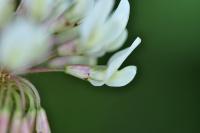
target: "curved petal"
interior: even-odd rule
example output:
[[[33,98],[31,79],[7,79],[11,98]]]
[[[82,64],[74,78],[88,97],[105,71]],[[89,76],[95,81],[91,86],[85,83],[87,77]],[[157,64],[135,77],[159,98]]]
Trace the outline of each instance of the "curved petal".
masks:
[[[122,35],[121,33],[120,36],[113,42],[107,46],[107,51],[110,52],[115,51],[122,47],[128,36],[128,32],[126,29],[123,33],[122,31]]]
[[[108,45],[119,37],[122,32],[124,32],[127,25],[129,19],[130,9],[130,5],[128,1],[129,0],[121,0],[121,1],[118,7],[115,11],[111,17],[107,22],[103,28],[104,28],[103,30],[105,34],[104,35],[102,39],[103,40],[102,43],[105,43],[103,44]]]
[[[103,24],[111,11],[113,7],[114,0],[100,0],[98,1],[97,1],[94,7],[90,12],[87,17],[86,17],[82,23],[81,30],[80,28],[81,35],[81,39],[83,42],[87,42],[92,36],[92,34],[96,34],[93,32],[96,32],[99,27]]]
[[[134,78],[136,74],[137,68],[134,66],[128,66],[122,69],[123,70],[118,71],[115,73],[113,75],[106,83],[106,85],[113,87],[121,87],[126,85],[130,83]]]
[[[104,81],[100,81],[89,79],[88,81],[94,86],[103,86],[105,82]]]
[[[85,17],[91,10],[92,7],[93,9],[94,4],[94,0],[75,0],[71,3],[73,3],[73,5],[71,9],[70,11],[69,9],[69,11],[65,13],[65,17],[67,20],[68,21],[73,22],[71,23],[78,21],[79,21]]]
[[[126,59],[132,52],[141,42],[141,39],[138,37],[133,43],[130,47],[120,51],[113,55],[108,62],[107,77],[108,80],[113,74],[114,73],[115,73]]]
[[[111,44],[118,39],[119,36],[124,33],[126,29],[125,29],[128,22],[130,11],[130,6],[128,0],[121,0],[121,1],[118,7],[115,11],[111,16],[108,21],[103,24],[99,29],[98,29],[97,25],[96,31],[94,30],[97,33],[95,34],[93,33],[91,37],[92,42],[91,47],[87,52],[88,54],[93,55],[98,53],[101,51],[102,51],[106,52],[107,50],[106,48]],[[100,17],[95,20],[92,20],[98,23],[95,21],[101,18],[99,15],[95,15],[97,16]],[[101,14],[100,12],[99,14]]]

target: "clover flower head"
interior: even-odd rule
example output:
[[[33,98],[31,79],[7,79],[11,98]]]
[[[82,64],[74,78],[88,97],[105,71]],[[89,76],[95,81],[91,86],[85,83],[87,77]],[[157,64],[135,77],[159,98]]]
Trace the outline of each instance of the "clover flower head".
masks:
[[[106,54],[119,50],[125,42],[128,36],[128,31],[126,28],[129,18],[130,10],[130,5],[128,0],[121,0],[116,9],[114,9],[115,0],[20,0],[20,2],[16,0],[0,0],[0,132],[5,133],[9,132],[29,133],[35,132],[42,133],[51,133],[46,113],[41,104],[40,97],[37,90],[23,75],[28,74],[44,72],[62,72],[85,80],[95,86],[101,86],[105,85],[113,87],[121,87],[126,85],[134,79],[137,70],[135,66],[131,65],[120,69],[121,65],[141,42],[139,37],[135,40],[131,46],[123,50],[118,51],[111,57],[106,65],[99,65],[98,60]]]

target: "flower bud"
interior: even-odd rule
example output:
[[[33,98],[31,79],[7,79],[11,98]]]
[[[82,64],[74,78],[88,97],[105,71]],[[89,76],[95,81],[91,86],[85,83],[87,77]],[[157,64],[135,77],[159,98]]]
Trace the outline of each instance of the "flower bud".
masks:
[[[90,70],[92,69],[88,66],[80,65],[74,65],[70,66],[67,66],[66,69],[66,73],[67,73],[81,79],[88,79],[90,75]]]

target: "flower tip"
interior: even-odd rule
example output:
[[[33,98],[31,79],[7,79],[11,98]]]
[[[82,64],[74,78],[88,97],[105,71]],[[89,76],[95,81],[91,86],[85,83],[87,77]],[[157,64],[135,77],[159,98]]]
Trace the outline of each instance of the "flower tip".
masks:
[[[41,109],[38,110],[37,118],[36,123],[36,131],[39,133],[51,133],[50,129],[49,124],[45,110],[41,108]]]
[[[139,37],[138,36],[134,42],[135,44],[139,45],[141,43],[142,39]]]

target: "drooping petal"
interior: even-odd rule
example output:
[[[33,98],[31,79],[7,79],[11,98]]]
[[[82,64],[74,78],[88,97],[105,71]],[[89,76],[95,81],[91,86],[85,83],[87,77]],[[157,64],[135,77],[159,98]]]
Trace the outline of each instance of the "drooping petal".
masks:
[[[33,129],[28,126],[28,124],[27,119],[24,118],[21,123],[21,125],[20,132],[23,133],[32,133],[33,131]]]
[[[31,109],[27,112],[26,117],[25,115],[22,121],[22,124],[21,131],[22,129],[21,133],[24,129],[26,131],[28,127],[29,132],[33,132],[34,130],[35,123],[36,119],[36,109]]]
[[[18,111],[15,111],[13,117],[12,118],[10,132],[12,133],[16,132],[16,133],[20,132],[21,127],[22,117],[23,116],[22,112]]]
[[[45,110],[41,108],[41,109],[38,110],[36,121],[36,132],[39,133],[51,133],[49,125],[46,114]]]
[[[141,39],[139,38],[137,38],[130,47],[120,51],[115,54],[109,59],[108,63],[107,76],[106,78],[109,79],[119,68],[126,59],[132,52],[141,42]]]
[[[42,27],[35,25],[32,23],[24,19],[17,19],[2,32],[1,40],[0,45],[0,62],[1,66],[5,67],[9,70],[14,71],[23,70],[28,67],[34,65],[44,59],[44,58],[47,54],[50,47],[49,41],[50,42],[49,34]]]
[[[118,71],[114,73],[110,79],[106,82],[106,85],[113,87],[121,87],[126,85],[131,82],[134,78],[136,74],[137,68],[134,66],[128,66],[124,68],[123,69]]]

